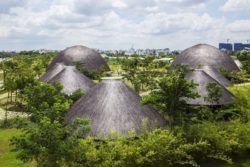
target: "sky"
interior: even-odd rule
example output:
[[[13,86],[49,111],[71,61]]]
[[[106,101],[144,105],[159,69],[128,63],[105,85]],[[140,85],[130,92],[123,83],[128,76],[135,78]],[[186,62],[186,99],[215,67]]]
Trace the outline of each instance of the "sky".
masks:
[[[82,45],[93,48],[104,49],[130,49],[132,46],[137,49],[156,48],[169,48],[172,50],[181,50],[199,43],[205,43],[213,45],[217,47],[219,42],[226,42],[228,38],[232,42],[245,42],[250,39],[250,0],[0,0],[0,50],[10,51],[17,50],[50,49],[60,50],[73,45]]]

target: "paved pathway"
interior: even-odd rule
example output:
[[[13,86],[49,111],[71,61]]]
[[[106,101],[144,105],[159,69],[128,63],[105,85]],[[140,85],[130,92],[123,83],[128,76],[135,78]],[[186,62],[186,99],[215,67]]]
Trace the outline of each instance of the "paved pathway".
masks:
[[[250,85],[250,82],[246,82],[248,83],[236,84],[232,86],[245,86]]]
[[[26,117],[28,115],[26,113],[11,111],[7,111],[7,117],[9,118],[13,118],[18,116],[22,117]],[[6,119],[5,118],[5,110],[1,108],[0,109],[0,120]]]

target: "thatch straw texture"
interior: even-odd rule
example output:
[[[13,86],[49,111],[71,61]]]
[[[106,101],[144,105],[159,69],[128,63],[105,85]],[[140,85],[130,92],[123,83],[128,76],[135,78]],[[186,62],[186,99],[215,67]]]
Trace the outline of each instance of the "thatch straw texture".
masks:
[[[150,106],[142,106],[140,103],[140,96],[138,95],[127,86],[119,79],[107,78],[93,88],[84,96],[79,99],[72,107],[69,112],[65,122],[67,124],[71,123],[74,119],[78,117],[87,118],[91,119],[91,132],[87,135],[93,136],[97,136],[101,134],[105,136],[110,134],[113,131],[117,131],[120,135],[124,136],[128,135],[128,131],[134,129],[138,135],[141,131],[143,120],[147,120],[147,124],[150,129],[157,125],[161,126],[165,125],[165,120],[161,117],[159,113],[155,112]]]
[[[52,62],[47,69],[48,70],[53,67],[56,63],[61,62],[65,64],[70,66],[75,64],[76,62],[80,62],[83,68],[90,71],[97,71],[101,69],[108,71],[110,70],[109,67],[105,61],[101,56],[99,53],[92,49],[83,46],[78,45],[76,46],[69,47],[64,50],[57,56],[55,58]]]
[[[191,72],[186,75],[186,78],[193,80],[195,83],[199,84],[196,88],[195,90],[201,97],[194,99],[188,99],[187,102],[188,104],[195,105],[223,105],[229,103],[233,101],[233,96],[227,89],[214,79],[205,72],[202,70],[198,69]],[[212,82],[217,83],[220,87],[222,91],[222,95],[218,103],[208,101],[204,98],[208,96],[207,88],[206,87],[208,83],[209,83]]]
[[[40,81],[44,82],[48,82],[50,80],[57,74],[64,69],[64,64],[62,63],[57,63],[47,71],[40,79]]]
[[[202,69],[209,75],[218,82],[222,85],[226,87],[232,85],[230,81],[217,70],[214,68],[210,66],[204,66],[200,68]]]
[[[87,77],[82,74],[73,66],[65,66],[63,70],[56,75],[51,79],[47,82],[51,83],[56,82],[60,83],[63,87],[63,88],[62,92],[68,95],[72,94],[73,93],[77,90],[79,89],[83,90],[84,93],[94,86],[93,82]]]
[[[219,71],[223,68],[229,71],[231,71],[240,70],[230,56],[222,52],[218,49],[212,46],[205,44],[199,44],[185,50],[179,55],[177,56],[171,65],[169,69],[170,70],[174,68],[174,66],[182,64],[187,66],[188,64],[189,68],[196,69],[201,67],[199,66],[210,66],[214,68]]]

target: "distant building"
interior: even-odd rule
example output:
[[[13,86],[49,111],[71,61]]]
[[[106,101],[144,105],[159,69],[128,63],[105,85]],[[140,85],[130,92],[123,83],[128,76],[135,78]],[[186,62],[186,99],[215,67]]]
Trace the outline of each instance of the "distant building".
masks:
[[[233,45],[230,43],[219,43],[219,49],[225,51],[233,51]]]
[[[158,59],[155,59],[152,61],[157,62],[164,62],[171,63],[173,60],[173,58],[162,58]]]
[[[155,51],[157,56],[162,55],[160,54],[166,55],[170,52],[169,48],[164,48],[166,49],[156,49],[156,51]]]
[[[234,43],[234,51],[248,50],[250,50],[250,44],[236,43]]]
[[[141,55],[145,55],[145,51],[142,49],[137,49],[136,52],[136,54]]]
[[[130,56],[135,54],[136,53],[134,48],[132,47],[127,51],[125,52],[125,56],[126,55]]]
[[[157,52],[153,49],[145,49],[145,54],[149,55],[153,55]]]

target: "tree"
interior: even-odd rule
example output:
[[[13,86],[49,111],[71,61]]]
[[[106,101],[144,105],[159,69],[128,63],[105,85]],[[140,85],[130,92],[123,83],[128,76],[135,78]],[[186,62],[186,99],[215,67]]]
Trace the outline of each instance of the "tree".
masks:
[[[74,93],[70,95],[69,98],[74,102],[76,102],[80,97],[84,95],[84,92],[80,89],[76,90],[75,92],[72,92]]]
[[[206,86],[207,91],[208,93],[206,98],[205,96],[205,100],[213,104],[219,104],[219,101],[221,97],[223,92],[222,91],[221,87],[216,83],[214,82],[209,82]]]
[[[195,98],[199,97],[198,93],[194,92],[194,90],[197,85],[191,80],[185,78],[185,74],[189,71],[185,66],[179,66],[170,72],[160,80],[158,89],[151,92],[148,96],[144,96],[143,99],[143,103],[149,103],[153,104],[156,108],[163,111],[169,118],[169,124],[171,129],[178,119],[181,119],[183,113],[187,107],[186,99],[191,98]]]
[[[71,100],[66,99],[63,94],[60,93],[62,87],[57,84],[53,86],[48,84],[38,84],[38,85],[31,87],[26,88],[25,92],[26,112],[30,113],[29,123],[22,126],[23,134],[18,137],[14,137],[11,144],[15,146],[15,149],[18,153],[18,157],[24,162],[35,160],[38,166],[45,167],[55,167],[64,166],[66,157],[71,156],[71,150],[67,148],[77,147],[79,143],[78,138],[86,133],[89,129],[89,120],[81,119],[77,119],[73,124],[69,125],[64,125],[64,121],[66,113],[71,104]]]
[[[122,68],[124,71],[123,75],[125,79],[127,79],[133,86],[136,92],[140,93],[140,91],[144,90],[154,90],[152,89],[156,88],[156,81],[158,76],[162,75],[162,71],[161,71],[156,68],[157,66],[157,62],[152,61],[156,58],[153,56],[147,56],[143,59],[141,59],[137,57],[130,59],[123,59],[122,62],[121,60]]]
[[[247,72],[247,74],[250,74],[250,53],[246,51],[240,51],[242,52],[238,52],[237,51],[236,56],[240,61],[242,65],[241,68]]]

